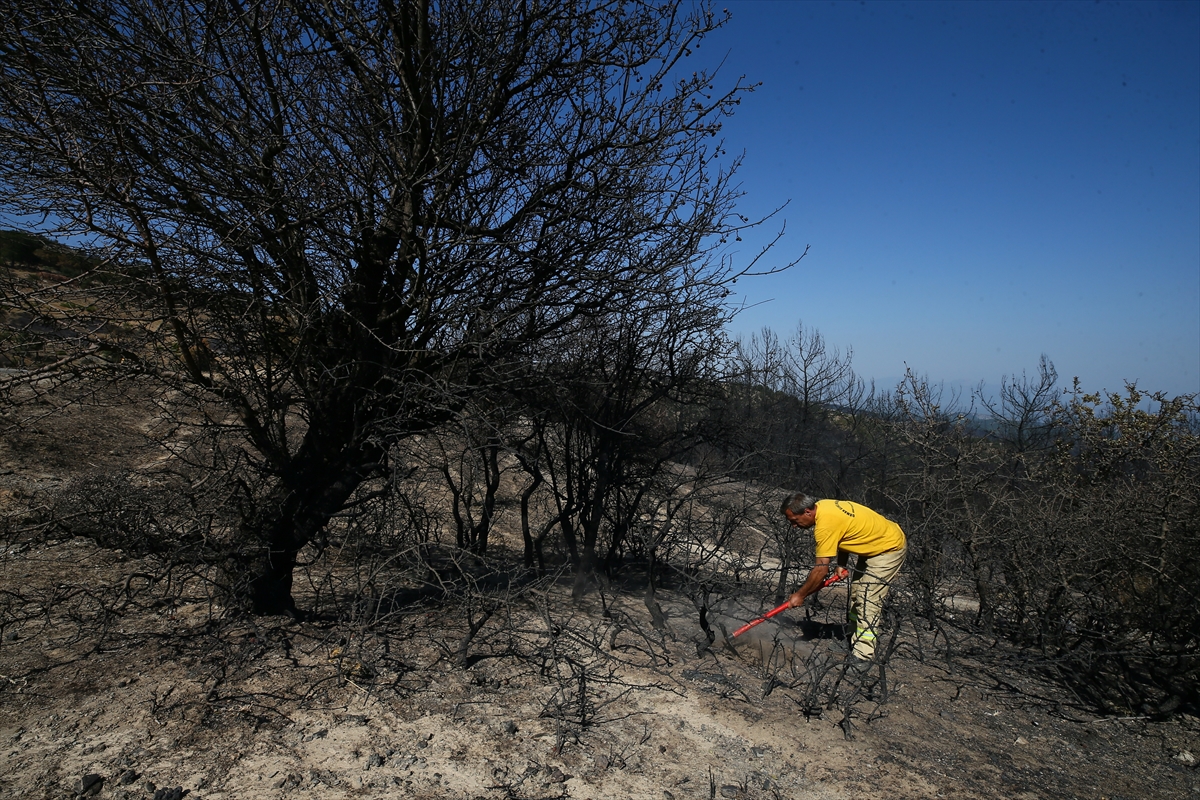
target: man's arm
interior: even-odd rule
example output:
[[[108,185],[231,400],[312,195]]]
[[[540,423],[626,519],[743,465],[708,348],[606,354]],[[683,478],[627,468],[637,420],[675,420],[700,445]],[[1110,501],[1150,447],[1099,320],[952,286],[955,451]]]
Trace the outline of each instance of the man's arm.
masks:
[[[789,597],[788,605],[792,608],[800,607],[808,596],[819,591],[829,571],[829,567],[833,560],[830,556],[816,559],[816,563],[804,584]]]

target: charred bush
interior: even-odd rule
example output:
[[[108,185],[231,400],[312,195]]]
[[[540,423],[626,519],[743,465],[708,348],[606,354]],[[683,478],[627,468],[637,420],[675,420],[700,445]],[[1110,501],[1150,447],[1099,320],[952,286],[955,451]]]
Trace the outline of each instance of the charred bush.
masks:
[[[1009,385],[1000,425],[981,435],[968,416],[945,408],[928,385],[910,378],[900,394],[905,468],[897,483],[912,539],[909,568],[926,614],[935,615],[938,598],[959,589],[979,604],[970,625],[984,634],[1006,638],[1043,670],[1065,683],[1087,704],[1109,712],[1157,714],[1197,705],[1200,696],[1200,565],[1194,546],[1200,539],[1200,434],[1195,397],[1169,398],[1128,387],[1125,393],[1091,394],[1050,391],[1054,369],[1044,363],[1040,380]]]
[[[70,481],[49,500],[43,512],[47,535],[61,537],[84,537],[103,547],[120,550],[134,557],[173,552],[183,546],[201,541],[202,537],[187,513],[187,505],[179,486],[157,485],[127,471],[92,473]]]

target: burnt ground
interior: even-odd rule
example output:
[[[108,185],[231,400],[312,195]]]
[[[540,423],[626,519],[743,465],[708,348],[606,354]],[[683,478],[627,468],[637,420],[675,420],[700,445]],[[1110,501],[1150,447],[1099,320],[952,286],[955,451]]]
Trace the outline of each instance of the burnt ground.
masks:
[[[844,611],[835,592],[817,609],[761,625],[733,648],[706,647],[693,604],[676,586],[659,591],[665,623],[656,629],[638,588],[609,587],[573,604],[568,582],[549,579],[514,590],[466,643],[469,626],[482,620],[479,607],[430,602],[406,574],[376,581],[375,601],[355,604],[351,590],[341,615],[250,619],[225,613],[205,587],[203,570],[174,568],[81,539],[38,541],[9,534],[0,553],[0,797],[65,799],[99,775],[86,791],[99,798],[161,798],[177,787],[190,798],[459,798],[466,800],[757,798],[1200,798],[1200,722],[1184,714],[1167,720],[1094,714],[999,643],[974,638],[947,612],[932,632],[925,623],[902,621],[887,671],[862,678],[844,673],[836,623]],[[75,471],[134,465],[147,456],[135,437],[117,436],[118,422],[79,417],[25,427],[0,442],[0,509],[19,524],[29,505]],[[722,608],[727,628],[767,606],[746,596]],[[350,568],[332,553],[312,570],[335,576]],[[315,603],[325,578],[300,587],[300,602]]]

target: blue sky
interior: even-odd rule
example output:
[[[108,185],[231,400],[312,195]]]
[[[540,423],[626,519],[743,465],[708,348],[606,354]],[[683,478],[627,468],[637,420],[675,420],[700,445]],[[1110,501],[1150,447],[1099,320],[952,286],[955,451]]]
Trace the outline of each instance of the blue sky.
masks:
[[[1200,392],[1200,2],[777,2],[738,0],[719,4],[733,14],[729,25],[702,43],[698,59],[709,65],[724,59],[719,86],[741,75],[762,85],[745,99],[723,132],[730,153],[744,152],[739,211],[753,217],[788,202],[778,219],[740,241],[733,257],[743,262],[786,220],[786,236],[767,261],[786,264],[810,245],[809,256],[785,274],[738,282],[750,309],[738,316],[733,331],[745,335],[766,325],[785,336],[801,321],[842,351],[852,347],[855,371],[889,390],[908,367],[949,388],[999,383],[1003,375],[1034,374],[1043,352],[1053,361],[1065,387],[1078,375],[1085,390],[1122,390],[1126,381],[1172,394]]]

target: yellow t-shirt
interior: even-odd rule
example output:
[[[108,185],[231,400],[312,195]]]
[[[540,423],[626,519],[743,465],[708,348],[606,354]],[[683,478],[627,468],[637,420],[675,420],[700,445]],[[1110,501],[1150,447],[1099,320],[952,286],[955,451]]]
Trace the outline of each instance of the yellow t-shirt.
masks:
[[[817,512],[813,530],[816,543],[815,557],[835,557],[839,549],[868,557],[900,549],[906,547],[906,538],[899,525],[867,507],[844,500],[819,500],[816,506]]]

